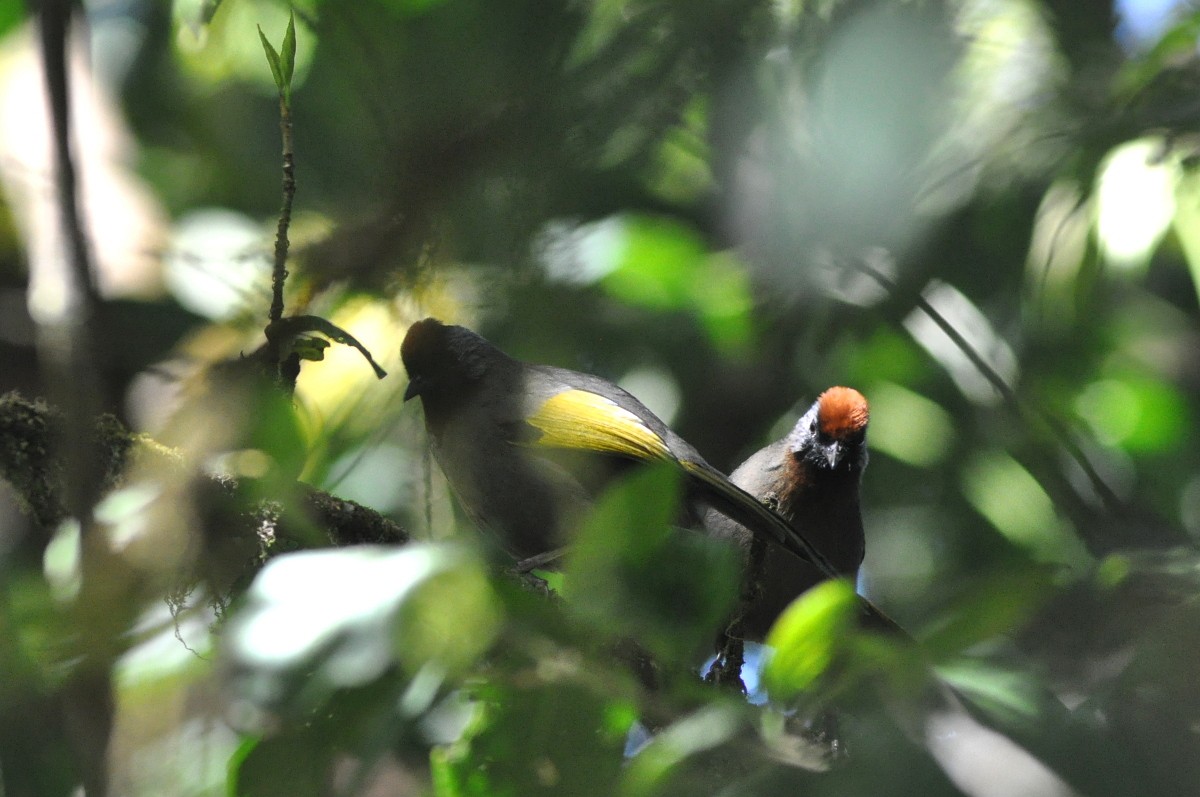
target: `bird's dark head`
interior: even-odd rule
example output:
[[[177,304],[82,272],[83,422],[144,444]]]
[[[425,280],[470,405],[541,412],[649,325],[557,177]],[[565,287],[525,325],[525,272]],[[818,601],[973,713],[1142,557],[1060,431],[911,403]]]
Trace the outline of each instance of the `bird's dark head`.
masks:
[[[486,339],[461,326],[447,325],[434,318],[427,318],[416,322],[410,326],[401,347],[401,356],[410,380],[403,399],[449,391],[460,391],[482,378],[486,372],[489,364],[496,356],[502,356]]]
[[[820,395],[816,401],[798,422],[789,436],[788,443],[792,453],[820,470],[861,472],[867,463],[866,433],[869,420],[869,409],[865,397],[856,390],[846,387],[832,387]]]

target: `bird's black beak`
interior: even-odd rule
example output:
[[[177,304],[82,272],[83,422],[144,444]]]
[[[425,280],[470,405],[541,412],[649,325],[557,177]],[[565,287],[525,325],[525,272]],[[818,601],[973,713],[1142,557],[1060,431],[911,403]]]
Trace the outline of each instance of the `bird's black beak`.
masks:
[[[409,383],[404,394],[403,400],[406,402],[413,398],[422,395],[427,384],[426,380],[419,376],[410,377]]]

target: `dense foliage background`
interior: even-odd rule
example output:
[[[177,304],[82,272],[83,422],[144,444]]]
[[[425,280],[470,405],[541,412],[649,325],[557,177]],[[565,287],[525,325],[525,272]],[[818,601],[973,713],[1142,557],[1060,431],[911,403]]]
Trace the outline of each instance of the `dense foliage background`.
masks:
[[[56,484],[56,469],[35,469],[10,414],[0,426],[7,486],[0,512],[0,794],[60,796],[97,777],[118,794],[1191,794],[1200,780],[1200,453],[1194,423],[1200,404],[1199,14],[1187,2],[748,0],[300,0],[91,0],[82,6],[71,48],[73,149],[102,308],[93,341],[99,406],[147,435],[84,524],[28,511],[29,490]],[[408,324],[429,314],[471,326],[517,357],[590,371],[622,383],[723,469],[783,432],[825,386],[851,384],[871,400],[871,463],[862,486],[869,548],[861,587],[921,642],[919,653],[846,629],[836,590],[806,596],[777,630],[778,654],[767,667],[771,707],[703,686],[693,674],[736,590],[728,552],[665,531],[676,491],[670,473],[642,473],[601,501],[561,582],[562,600],[545,600],[489,569],[428,456],[418,407],[403,404],[399,343]],[[33,11],[0,5],[0,389],[53,400],[90,387],[47,368],[44,331],[62,261]],[[240,393],[209,377],[261,343],[280,194],[279,98],[256,26],[278,47],[293,8],[297,43],[291,99],[297,179],[286,311],[324,315],[356,336],[392,374],[381,382],[349,346],[303,366],[293,407],[276,396]],[[417,541],[406,545],[332,547],[319,522],[299,522],[284,541],[264,520],[257,544],[229,543],[228,529],[302,504],[296,480],[391,516]],[[650,690],[616,650],[633,637],[662,669]],[[815,730],[831,705],[844,753],[829,769]],[[214,471],[239,481],[223,512],[207,505]],[[68,482],[80,451],[69,439],[57,447]],[[659,732],[633,755],[636,719]],[[81,575],[96,558],[101,537],[102,589]]]

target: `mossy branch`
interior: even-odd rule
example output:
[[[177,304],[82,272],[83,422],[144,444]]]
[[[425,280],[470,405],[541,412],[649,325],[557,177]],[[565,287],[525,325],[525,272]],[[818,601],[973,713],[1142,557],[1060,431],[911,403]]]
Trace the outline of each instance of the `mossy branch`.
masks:
[[[0,476],[11,484],[23,507],[41,528],[50,531],[65,518],[65,469],[54,443],[63,430],[63,415],[43,402],[30,401],[13,392],[0,396]],[[330,545],[339,546],[368,543],[406,543],[410,536],[401,526],[368,508],[305,485],[298,485],[299,509],[305,518],[294,517],[273,502],[260,501],[240,509],[234,528],[220,530],[222,534],[263,536],[259,533],[266,527],[276,539],[308,537],[290,534],[288,528],[301,523],[317,525]],[[94,440],[103,454],[106,490],[118,487],[129,465],[137,457],[160,457],[163,468],[183,467],[175,452],[145,436],[131,433],[113,416],[100,416],[93,427]],[[205,476],[210,495],[234,498],[241,492],[236,480]],[[272,555],[275,551],[259,550],[259,555]]]

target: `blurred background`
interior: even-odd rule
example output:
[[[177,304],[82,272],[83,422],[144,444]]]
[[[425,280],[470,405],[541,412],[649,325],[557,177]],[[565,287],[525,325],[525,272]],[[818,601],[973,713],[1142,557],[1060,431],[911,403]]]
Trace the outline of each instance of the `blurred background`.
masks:
[[[130,427],[177,446],[202,469],[228,450],[265,449],[291,477],[391,516],[419,540],[444,540],[464,526],[426,447],[419,409],[404,403],[399,347],[408,323],[429,315],[472,327],[518,358],[596,373],[624,385],[724,471],[785,430],[826,386],[853,385],[871,401],[870,462],[862,487],[868,550],[861,588],[970,682],[1004,734],[943,755],[936,742],[965,734],[949,725],[918,745],[878,702],[862,704],[850,764],[824,779],[766,757],[739,756],[722,793],[1190,794],[1200,779],[1200,557],[1200,453],[1194,420],[1200,409],[1200,10],[1184,0],[912,0],[506,0],[88,0],[80,5],[69,49],[75,163],[104,315],[95,343],[106,407]],[[119,794],[325,793],[508,794],[707,793],[697,755],[734,741],[744,716],[678,729],[674,751],[622,770],[623,735],[637,712],[630,688],[533,668],[535,685],[501,676],[523,670],[489,647],[527,619],[560,656],[578,642],[448,549],[393,565],[439,594],[410,607],[403,578],[382,576],[377,604],[365,570],[391,563],[337,560],[233,606],[231,642],[217,643],[203,587],[169,611],[162,584],[137,598],[134,631],[115,660],[111,784]],[[36,28],[20,3],[0,8],[0,392],[50,396],[35,338],[56,263],[54,185]],[[0,484],[0,771],[6,795],[71,793],[77,783],[67,722],[30,734],[29,725],[52,712],[70,666],[58,645],[69,534],[35,527]],[[334,345],[322,363],[305,363],[287,421],[241,417],[241,433],[275,438],[255,447],[223,438],[229,410],[187,415],[198,373],[261,344],[280,191],[279,100],[256,27],[278,46],[293,10],[297,45],[291,103],[297,167],[287,312],[324,315],[360,339],[391,375],[379,382],[352,348]],[[203,558],[184,495],[168,491],[172,503],[148,548],[175,552],[133,565],[158,576]],[[299,717],[350,693],[360,702],[317,738]],[[285,675],[332,667],[321,698],[297,698]],[[304,604],[304,591],[324,582],[347,606]],[[422,605],[458,606],[461,628],[421,616]],[[472,709],[455,689],[467,682],[503,700]],[[472,640],[422,657],[423,641],[465,634]],[[522,733],[532,714],[563,731],[553,739]],[[378,662],[352,676],[328,656],[342,654]],[[222,464],[252,478],[259,460],[226,456]],[[288,638],[259,649],[254,622]],[[433,684],[426,665],[447,655]]]

